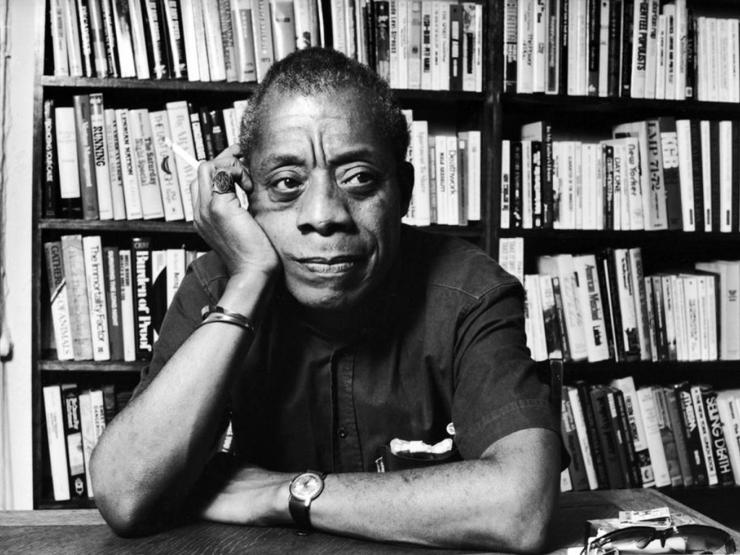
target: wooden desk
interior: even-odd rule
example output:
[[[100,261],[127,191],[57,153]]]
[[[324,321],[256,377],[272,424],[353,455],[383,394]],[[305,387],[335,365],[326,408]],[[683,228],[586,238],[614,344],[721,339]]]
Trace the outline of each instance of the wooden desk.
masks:
[[[441,552],[412,546],[374,543],[319,533],[299,537],[289,528],[266,528],[233,526],[210,523],[199,523],[143,538],[125,539],[117,537],[107,526],[96,510],[56,510],[52,511],[16,511],[0,512],[0,553],[9,554],[67,553],[71,554],[164,553],[307,553],[338,554],[355,553],[364,554]],[[692,509],[654,490],[614,490],[606,491],[569,493],[561,496],[559,511],[554,519],[548,551],[555,553],[565,553],[567,547],[580,546],[583,540],[584,524],[587,519],[616,517],[619,509],[643,509],[666,506],[675,511],[690,515],[699,522],[723,528],[733,535],[737,545],[740,545],[740,535]],[[451,550],[444,553],[470,553]]]

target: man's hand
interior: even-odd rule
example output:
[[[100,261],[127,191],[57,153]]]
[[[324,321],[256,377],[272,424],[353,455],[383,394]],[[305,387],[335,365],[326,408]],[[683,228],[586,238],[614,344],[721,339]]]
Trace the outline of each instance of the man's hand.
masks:
[[[278,256],[268,238],[249,212],[242,208],[235,192],[217,193],[212,191],[213,177],[219,171],[227,171],[237,186],[242,188],[248,196],[252,190],[252,182],[240,159],[239,145],[232,145],[212,161],[200,163],[198,170],[198,178],[191,186],[195,226],[198,232],[204,239],[219,255],[226,266],[231,276],[261,272],[269,276],[274,274],[280,265]]]
[[[245,525],[266,525],[285,524],[291,522],[288,510],[288,488],[292,475],[268,471],[255,466],[244,466],[230,470],[214,468],[220,466],[211,464],[205,474],[205,478],[199,486],[199,502],[203,504],[199,514],[204,519],[220,522]]]

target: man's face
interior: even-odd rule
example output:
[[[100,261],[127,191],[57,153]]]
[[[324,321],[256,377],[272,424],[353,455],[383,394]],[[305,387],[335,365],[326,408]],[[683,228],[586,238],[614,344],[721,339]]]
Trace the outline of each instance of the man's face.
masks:
[[[288,290],[305,307],[327,310],[340,310],[353,307],[385,277],[398,251],[402,205],[398,170],[388,141],[381,138],[362,95],[347,92],[313,97],[273,94],[267,98],[257,143],[252,150],[249,165],[254,188],[250,198],[250,210],[271,241],[281,260]]]

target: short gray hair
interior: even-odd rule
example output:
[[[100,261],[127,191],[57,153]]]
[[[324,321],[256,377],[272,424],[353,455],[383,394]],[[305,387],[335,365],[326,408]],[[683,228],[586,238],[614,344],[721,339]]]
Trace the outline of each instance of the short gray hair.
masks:
[[[252,147],[257,139],[265,106],[263,101],[271,91],[308,96],[350,90],[366,94],[374,121],[381,133],[389,142],[398,163],[405,160],[410,138],[407,122],[388,84],[367,66],[358,62],[335,50],[315,47],[296,51],[272,65],[249,102],[241,123],[240,134],[240,146],[243,155],[248,158]]]

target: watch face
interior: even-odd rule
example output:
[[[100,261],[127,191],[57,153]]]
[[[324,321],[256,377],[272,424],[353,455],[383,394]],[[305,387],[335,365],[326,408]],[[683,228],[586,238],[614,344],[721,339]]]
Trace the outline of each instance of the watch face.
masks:
[[[318,474],[310,473],[303,473],[294,478],[290,486],[290,491],[293,496],[301,500],[313,499],[320,493],[323,488],[323,480]]]

